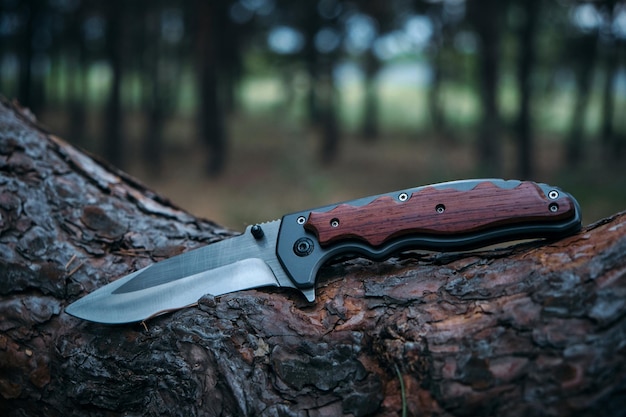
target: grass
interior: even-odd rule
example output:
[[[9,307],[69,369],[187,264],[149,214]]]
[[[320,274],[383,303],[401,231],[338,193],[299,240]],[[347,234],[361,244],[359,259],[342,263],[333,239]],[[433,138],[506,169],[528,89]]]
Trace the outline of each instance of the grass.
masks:
[[[405,389],[404,380],[402,375],[397,365],[395,364],[394,363],[395,370],[399,381],[401,393],[402,414],[401,415],[402,417],[406,417],[407,415],[407,402]]]

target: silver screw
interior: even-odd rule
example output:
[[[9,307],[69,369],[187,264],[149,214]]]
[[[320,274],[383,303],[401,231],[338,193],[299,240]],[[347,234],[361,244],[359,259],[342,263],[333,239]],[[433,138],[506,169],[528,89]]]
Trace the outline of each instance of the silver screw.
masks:
[[[306,221],[306,220],[305,216],[299,216],[297,219],[297,223],[301,225],[303,225]]]
[[[437,213],[441,214],[445,212],[445,205],[441,204],[438,204],[435,209]]]
[[[551,190],[548,195],[549,198],[553,200],[556,200],[559,196],[559,194],[557,190]]]
[[[408,194],[406,193],[401,193],[398,197],[399,201],[405,202],[404,201],[408,200]]]
[[[337,218],[333,218],[330,223],[331,227],[335,228],[339,226],[339,220]]]
[[[551,212],[556,213],[558,210],[558,205],[555,203],[551,204],[550,203],[549,209]]]

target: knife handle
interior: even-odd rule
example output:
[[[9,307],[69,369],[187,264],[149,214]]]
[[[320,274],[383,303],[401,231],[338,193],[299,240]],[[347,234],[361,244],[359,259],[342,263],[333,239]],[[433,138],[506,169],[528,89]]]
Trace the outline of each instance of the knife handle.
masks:
[[[318,269],[329,259],[347,254],[361,255],[374,260],[382,260],[402,250],[420,249],[442,251],[465,250],[505,241],[533,238],[559,238],[579,231],[582,223],[579,205],[571,195],[553,186],[526,181],[491,179],[480,179],[442,183],[359,199],[348,202],[290,214],[283,217],[277,243],[277,255],[282,266],[296,286],[301,289],[313,289]]]
[[[396,238],[409,234],[450,235],[471,233],[502,226],[532,222],[550,222],[574,216],[575,206],[571,199],[554,190],[551,198],[534,182],[521,182],[516,187],[509,189],[501,188],[495,181],[485,181],[477,184],[473,189],[465,191],[452,188],[438,189],[432,186],[426,187],[411,193],[401,192],[395,196],[382,196],[363,206],[356,206],[349,203],[341,204],[328,211],[314,211],[310,213],[304,227],[315,234],[320,245],[324,246],[344,240],[353,239],[361,240],[375,247]]]

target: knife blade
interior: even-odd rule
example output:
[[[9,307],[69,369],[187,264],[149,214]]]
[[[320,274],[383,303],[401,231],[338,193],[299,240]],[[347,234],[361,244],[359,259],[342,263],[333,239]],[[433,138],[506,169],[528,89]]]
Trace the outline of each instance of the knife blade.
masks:
[[[315,299],[315,280],[319,268],[331,258],[345,255],[364,256],[373,260],[383,260],[400,251],[419,249],[441,251],[467,250],[500,242],[532,238],[559,238],[578,232],[581,227],[580,206],[573,196],[554,186],[527,181],[492,179],[478,179],[439,183],[373,196],[284,215],[282,219],[250,226],[240,235],[184,253],[146,267],[100,288],[69,305],[65,311],[71,315],[90,321],[111,324],[141,321],[162,313],[194,304],[204,295],[218,295],[260,287],[283,287],[297,289],[312,303]]]

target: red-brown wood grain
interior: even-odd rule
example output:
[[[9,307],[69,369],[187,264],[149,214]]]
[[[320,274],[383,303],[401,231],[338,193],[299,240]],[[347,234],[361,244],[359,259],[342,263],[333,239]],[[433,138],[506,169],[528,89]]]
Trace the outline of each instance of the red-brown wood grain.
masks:
[[[383,196],[364,206],[340,205],[327,212],[311,212],[305,227],[316,234],[321,245],[345,239],[360,239],[374,246],[380,245],[392,238],[411,233],[442,235],[461,233],[470,233],[503,225],[517,224],[525,222],[544,222],[568,218],[575,215],[575,206],[567,196],[562,196],[556,200],[550,200],[534,182],[524,182],[512,189],[503,189],[490,182],[485,182],[468,191],[462,191],[450,188],[442,189],[427,187],[413,194],[403,203],[389,196]],[[549,210],[553,203],[558,205],[558,209],[555,213]]]

